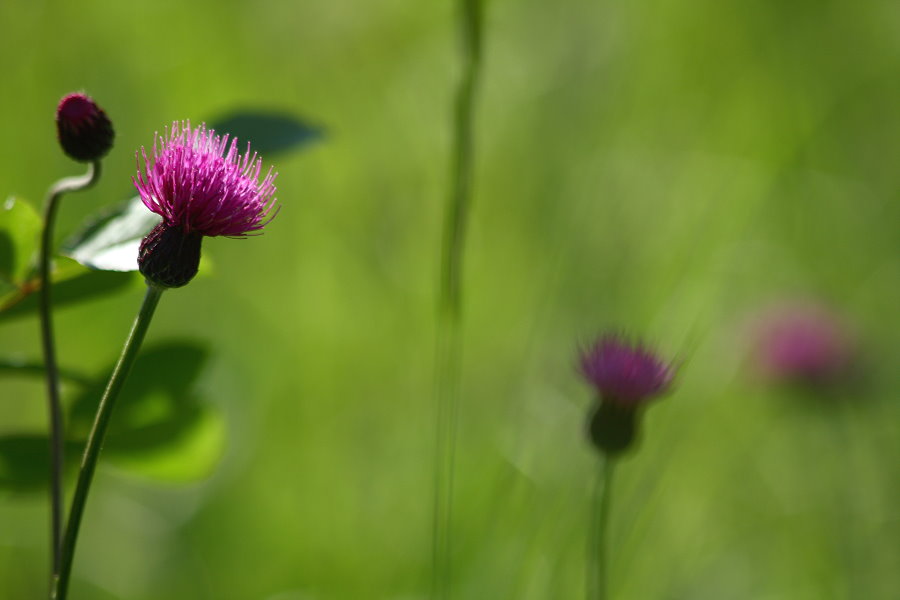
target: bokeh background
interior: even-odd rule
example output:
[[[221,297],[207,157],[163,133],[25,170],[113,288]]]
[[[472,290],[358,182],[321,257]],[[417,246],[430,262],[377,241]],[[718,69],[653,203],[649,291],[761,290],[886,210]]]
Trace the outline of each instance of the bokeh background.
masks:
[[[454,529],[457,598],[564,599],[581,597],[586,518],[596,462],[582,436],[591,391],[575,373],[577,347],[609,328],[641,337],[682,364],[676,390],[648,411],[641,449],[622,466],[613,503],[611,586],[616,599],[886,599],[900,597],[900,370],[897,357],[900,340],[900,6],[896,1],[652,0],[629,2],[492,0],[486,6],[484,71],[477,113],[474,203],[466,258],[463,381]],[[107,109],[118,134],[98,187],[63,200],[58,237],[63,241],[93,212],[133,196],[134,151],[175,118],[211,122],[240,110],[289,114],[319,133],[304,144],[266,158],[277,165],[281,212],[263,236],[244,241],[207,240],[205,276],[163,298],[133,383],[118,406],[118,441],[111,440],[92,493],[75,566],[72,599],[409,599],[426,597],[430,559],[436,295],[442,208],[448,193],[452,100],[460,62],[454,3],[389,0],[80,2],[8,0],[0,4],[0,192],[39,206],[51,181],[81,170],[56,147],[53,114],[60,96],[82,88]],[[47,507],[43,488],[44,393],[39,373],[6,367],[0,377],[0,598],[42,598],[47,570]],[[798,299],[828,307],[853,337],[854,368],[822,386],[784,385],[755,377],[749,355],[754,320],[770,306]],[[120,349],[143,292],[134,277],[110,294],[59,309],[57,316],[60,362],[75,375],[63,388],[77,430]],[[0,320],[0,360],[39,362],[38,320],[27,315]]]

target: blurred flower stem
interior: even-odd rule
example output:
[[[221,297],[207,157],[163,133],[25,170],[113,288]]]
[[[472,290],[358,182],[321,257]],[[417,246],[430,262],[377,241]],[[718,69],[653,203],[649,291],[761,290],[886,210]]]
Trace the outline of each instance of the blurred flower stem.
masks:
[[[590,529],[588,533],[588,540],[586,574],[586,600],[608,600],[608,569],[607,548],[612,485],[616,458],[605,454],[600,460],[600,467],[596,475],[591,508]]]
[[[135,361],[157,305],[164,289],[153,285],[148,285],[148,289],[119,359],[114,369],[100,402],[84,453],[62,545],[60,572],[54,582],[51,600],[62,600],[66,598],[78,534],[89,491],[116,399],[124,384],[128,374]]]
[[[60,377],[56,357],[52,315],[52,281],[50,273],[53,235],[56,217],[62,196],[66,193],[88,189],[99,179],[101,172],[99,159],[89,163],[88,170],[84,175],[64,178],[55,183],[49,190],[45,206],[38,267],[40,282],[39,307],[42,346],[48,395],[49,434],[50,446],[50,485],[52,577],[59,575],[63,518],[62,507],[63,502],[64,426],[60,395]]]
[[[459,19],[463,72],[457,90],[453,115],[454,143],[452,154],[450,192],[447,199],[441,257],[441,271],[436,352],[436,445],[434,473],[433,544],[431,595],[435,600],[450,598],[451,564],[451,526],[455,445],[458,418],[461,356],[462,270],[465,237],[471,200],[473,152],[473,114],[481,61],[482,33],[482,8],[480,0],[459,0]]]

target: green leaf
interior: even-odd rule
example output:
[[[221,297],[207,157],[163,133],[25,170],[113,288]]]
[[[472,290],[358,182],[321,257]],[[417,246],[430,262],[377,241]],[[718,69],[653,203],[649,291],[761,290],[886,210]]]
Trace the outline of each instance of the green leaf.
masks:
[[[137,260],[140,242],[161,219],[158,215],[148,210],[139,197],[135,197],[111,209],[107,209],[89,221],[85,227],[63,245],[62,253],[92,269],[114,271],[134,271],[138,269]]]
[[[94,271],[86,268],[71,259],[60,257],[55,260],[52,274],[54,283],[53,292],[53,305],[55,309],[127,289],[142,281],[135,273],[104,271]],[[38,298],[36,293],[39,289],[39,280],[33,279],[24,283],[20,289],[0,296],[0,322],[29,315],[36,312],[38,308]]]
[[[167,483],[185,483],[209,476],[223,454],[226,436],[225,421],[220,411],[192,390],[209,357],[209,349],[192,341],[174,340],[151,346],[141,353],[118,399],[100,460],[140,476]],[[49,442],[46,434],[9,434],[0,436],[0,489],[21,492],[36,491],[45,487],[48,475]],[[100,399],[113,365],[109,365],[102,375],[90,382],[70,406],[67,422],[66,462],[69,473],[77,467]]]
[[[49,437],[45,434],[0,434],[0,490],[17,492],[21,493],[38,491],[46,487],[50,471],[49,458]],[[72,470],[75,466],[83,448],[83,443],[66,443],[65,449],[67,469]]]
[[[31,258],[37,248],[41,225],[41,219],[30,205],[10,197],[0,208],[0,321],[29,315],[37,311],[40,282],[32,266]],[[82,262],[89,267],[123,271],[136,270],[137,248],[140,242],[140,235],[132,240],[131,231],[145,229],[144,223],[148,223],[147,215],[157,218],[144,208],[139,214],[132,200],[128,205],[107,213],[84,230],[77,240]],[[54,282],[53,302],[55,308],[102,296],[126,288],[139,279],[127,273],[106,273],[89,270],[69,258],[57,257],[53,260],[51,276]],[[133,268],[113,268],[128,262],[122,257],[133,254]],[[153,226],[150,222],[146,230]]]
[[[211,124],[210,128],[219,133],[227,133],[236,138],[245,146],[248,141],[251,145],[251,150],[267,158],[275,154],[304,146],[324,138],[324,129],[304,122],[289,114],[248,110],[236,112]]]
[[[152,431],[153,437],[165,436],[156,443],[150,444],[142,443],[136,448],[133,443],[119,445],[113,437],[109,441],[109,460],[118,467],[135,474],[155,480],[173,483],[187,483],[205,478],[211,475],[224,453],[226,434],[225,422],[221,412],[209,405],[196,403],[187,405],[191,408],[191,418],[187,420],[182,419],[180,427],[168,427],[174,419]]]
[[[21,434],[0,436],[0,489],[10,489],[16,491],[28,491],[39,488],[46,483],[49,473],[49,443],[46,435]]]
[[[191,390],[209,357],[209,350],[193,341],[166,341],[142,351],[121,393],[105,444],[105,452],[112,462],[127,469],[152,478],[175,482],[181,482],[202,478],[210,473],[222,454],[225,437],[224,420],[218,411]],[[71,435],[81,439],[86,438],[106,380],[86,389],[72,404],[68,422]],[[113,370],[110,364],[107,373]]]
[[[179,409],[174,406],[181,398],[186,397],[209,357],[209,349],[195,342],[186,340],[172,340],[144,347],[132,369],[121,392],[114,419],[110,427],[110,434],[129,431],[152,420],[148,415],[173,413]],[[101,396],[106,386],[106,380],[116,364],[111,362],[93,385],[84,389],[71,405],[68,421],[70,434],[76,437],[85,437],[92,423]]]
[[[14,290],[22,286],[32,268],[32,257],[38,245],[41,227],[41,218],[30,204],[14,197],[8,197],[0,207],[0,294]]]

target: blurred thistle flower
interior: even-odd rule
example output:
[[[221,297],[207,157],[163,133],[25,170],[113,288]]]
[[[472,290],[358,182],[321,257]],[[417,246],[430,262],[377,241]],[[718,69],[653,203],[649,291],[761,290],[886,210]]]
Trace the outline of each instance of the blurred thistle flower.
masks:
[[[277,175],[272,169],[260,180],[262,161],[254,152],[251,156],[249,142],[243,155],[239,154],[236,139],[229,140],[229,135],[217,136],[213,130],[207,130],[204,124],[192,129],[189,121],[174,122],[164,138],[156,135],[150,159],[144,147],[137,155],[138,171],[133,181],[145,206],[164,220],[142,241],[138,261],[141,273],[154,285],[165,287],[179,287],[188,283],[198,271],[202,236],[244,237],[263,228],[277,214],[274,181]],[[144,168],[141,172],[141,155]]]
[[[663,394],[670,388],[675,372],[674,367],[660,358],[640,343],[630,344],[619,335],[607,334],[602,336],[593,344],[580,353],[580,370],[585,379],[594,386],[597,392],[598,402],[591,416],[589,427],[592,442],[603,453],[611,455],[623,452],[631,446],[637,434],[639,409],[654,398]]]
[[[80,93],[73,93],[63,97],[57,108],[56,119],[58,137],[61,147],[70,158],[80,162],[89,162],[98,160],[107,154],[113,145],[114,131],[111,122],[103,110],[87,95]]]
[[[674,375],[674,369],[651,351],[640,344],[630,344],[620,336],[608,334],[603,336],[591,346],[582,352],[580,364],[583,376],[594,385],[601,397],[607,401],[632,407],[642,404],[663,393],[669,388]]]
[[[792,301],[773,306],[765,311],[753,322],[751,334],[752,338],[752,352],[751,359],[756,372],[765,380],[770,381],[802,383],[812,385],[820,385],[835,381],[846,375],[854,354],[853,342],[846,326],[837,315],[823,306],[811,301]]]

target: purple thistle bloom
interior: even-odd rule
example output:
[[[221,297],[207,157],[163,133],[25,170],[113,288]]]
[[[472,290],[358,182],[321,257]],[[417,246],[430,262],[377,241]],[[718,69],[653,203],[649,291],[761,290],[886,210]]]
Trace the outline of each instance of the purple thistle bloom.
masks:
[[[631,345],[620,336],[612,334],[602,335],[593,345],[581,352],[580,369],[582,374],[597,390],[602,400],[626,408],[635,408],[654,397],[662,394],[669,389],[675,369],[640,344]]]
[[[853,356],[853,345],[850,335],[839,317],[824,307],[812,302],[791,302],[770,308],[756,321],[753,359],[757,370],[763,378],[772,381],[794,381],[818,384],[836,380],[846,373]]]
[[[229,140],[229,135],[218,136],[203,125],[192,130],[189,121],[175,122],[164,137],[156,136],[150,159],[143,147],[137,156],[138,172],[133,181],[145,206],[164,220],[141,242],[138,260],[140,270],[151,284],[161,287],[181,287],[190,281],[197,272],[203,236],[244,237],[263,228],[277,213],[274,181],[277,175],[271,170],[260,180],[262,162],[255,153],[251,155],[249,143],[245,154],[239,154],[236,139]],[[145,168],[141,172],[140,156]]]
[[[182,123],[174,122],[164,138],[156,135],[150,160],[143,146],[140,152],[145,167],[142,173],[139,155],[137,177],[133,179],[142,200],[149,210],[161,216],[168,227],[178,227],[186,235],[197,233],[206,236],[244,237],[249,233],[263,228],[275,215],[275,173],[270,169],[260,182],[262,162],[254,152],[251,156],[249,142],[245,154],[239,154],[236,139],[232,139],[229,146],[229,135],[217,136],[213,130],[207,130],[204,124],[192,130],[188,120]]]

